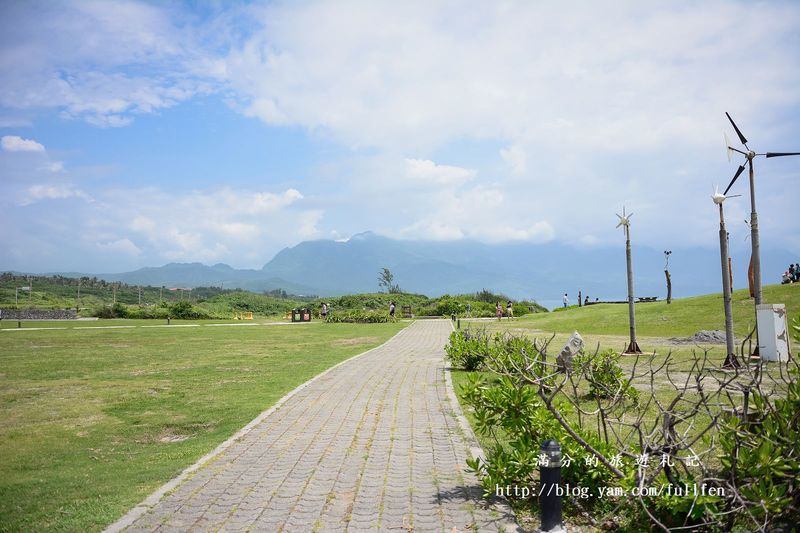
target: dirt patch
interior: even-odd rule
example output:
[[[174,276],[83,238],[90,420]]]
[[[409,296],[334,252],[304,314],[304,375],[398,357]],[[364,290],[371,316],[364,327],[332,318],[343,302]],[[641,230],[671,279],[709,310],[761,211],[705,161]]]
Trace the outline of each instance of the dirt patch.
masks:
[[[168,443],[181,442],[187,440],[192,436],[188,435],[182,435],[169,434],[159,437],[158,441],[162,443]]]
[[[375,337],[355,337],[357,338],[341,339],[335,340],[331,342],[331,346],[351,346],[356,345],[376,343],[379,339]]]
[[[674,337],[669,339],[670,343],[675,344],[726,344],[726,339],[725,332],[717,330],[702,330],[689,337]]]

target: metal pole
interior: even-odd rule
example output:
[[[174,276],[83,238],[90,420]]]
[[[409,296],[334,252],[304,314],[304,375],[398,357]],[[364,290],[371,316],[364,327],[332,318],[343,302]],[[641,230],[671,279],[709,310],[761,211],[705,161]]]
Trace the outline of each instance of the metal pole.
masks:
[[[142,303],[141,300],[141,286],[139,286],[138,289],[138,304],[140,307]]]
[[[719,235],[720,241],[720,254],[722,274],[723,298],[725,318],[726,344],[726,358],[723,367],[739,367],[735,354],[731,299],[731,290],[729,266],[728,251],[728,238],[724,220],[723,206],[721,202],[719,205],[720,225]]]
[[[540,498],[541,520],[540,532],[563,531],[562,517],[561,486],[561,463],[562,455],[560,446],[556,440],[545,440],[541,446],[541,453],[547,457],[547,464],[540,463]]]
[[[32,306],[32,279],[29,275],[29,287],[28,285],[29,293],[29,306]]]
[[[756,306],[762,304],[762,285],[761,280],[760,257],[759,235],[758,228],[758,218],[756,210],[754,183],[754,171],[752,158],[749,162],[750,203],[751,201],[751,217],[750,221],[751,233],[751,240],[753,263],[754,285],[754,297]]]
[[[80,295],[81,281],[79,278],[79,281],[77,291],[76,311],[77,312],[79,311],[80,305]]]
[[[19,287],[15,287],[15,306],[19,307],[18,306],[18,295]]]
[[[630,343],[625,353],[641,353],[636,338],[635,319],[634,288],[630,232],[629,225],[625,224],[626,244],[627,277],[628,291],[629,317],[630,339]]]

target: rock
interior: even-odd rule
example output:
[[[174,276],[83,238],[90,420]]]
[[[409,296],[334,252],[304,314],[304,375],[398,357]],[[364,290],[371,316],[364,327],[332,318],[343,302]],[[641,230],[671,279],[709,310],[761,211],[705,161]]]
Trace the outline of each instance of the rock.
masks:
[[[570,337],[568,341],[562,349],[556,359],[558,370],[563,373],[572,371],[572,358],[583,349],[584,341],[576,330]]]

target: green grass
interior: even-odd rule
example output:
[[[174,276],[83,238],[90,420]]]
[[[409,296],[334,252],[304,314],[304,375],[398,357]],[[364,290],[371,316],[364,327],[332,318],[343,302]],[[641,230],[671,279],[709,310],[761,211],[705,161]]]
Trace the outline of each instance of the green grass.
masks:
[[[721,293],[673,300],[671,304],[662,302],[636,304],[636,324],[638,335],[663,337],[690,336],[700,330],[724,330],[724,315]],[[563,311],[528,315],[518,321],[526,326],[549,332],[571,332],[576,330],[582,333],[628,335],[628,308],[626,304],[599,304],[583,307],[574,307]],[[737,335],[746,335],[754,325],[755,317],[753,302],[746,290],[734,291],[732,301],[734,328]],[[786,304],[790,317],[796,316],[800,310],[800,284],[786,285],[768,285],[763,288],[763,302]]]
[[[169,479],[219,444],[297,385],[346,358],[385,341],[405,325],[401,323],[360,325],[314,323],[302,326],[153,328],[0,332],[0,531],[37,530],[80,531],[102,529]]]

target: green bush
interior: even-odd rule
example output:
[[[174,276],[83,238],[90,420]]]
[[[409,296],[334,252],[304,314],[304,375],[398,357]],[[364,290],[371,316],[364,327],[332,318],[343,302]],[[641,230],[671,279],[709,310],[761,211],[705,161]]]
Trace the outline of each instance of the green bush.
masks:
[[[749,510],[759,522],[769,518],[772,524],[782,524],[796,526],[800,507],[800,416],[800,370],[796,366],[789,370],[786,393],[778,396],[765,393],[756,388],[752,390],[748,420],[743,416],[731,416],[722,427],[719,440],[721,452],[720,461],[723,467],[723,477],[732,481],[739,489],[744,500],[760,503]],[[793,322],[795,340],[800,343],[800,315]]]
[[[638,391],[626,381],[625,373],[619,363],[620,355],[611,349],[591,355],[582,352],[573,360],[575,371],[583,372],[589,384],[589,393],[591,397],[605,399],[613,398],[616,394],[621,394],[623,398],[630,401],[634,404],[638,403]]]
[[[326,321],[332,323],[385,323],[397,320],[391,318],[388,313],[384,313],[371,311],[337,311],[329,313]]]
[[[211,318],[209,314],[203,310],[193,306],[191,302],[185,300],[172,303],[169,307],[169,317],[179,319],[204,319]]]
[[[554,439],[560,443],[563,457],[570,459],[569,463],[562,466],[562,481],[573,486],[586,487],[588,496],[584,506],[611,505],[611,501],[604,501],[598,497],[599,488],[611,485],[614,479],[611,473],[602,463],[588,464],[584,463],[585,451],[563,428],[545,407],[535,389],[506,377],[501,377],[490,380],[481,375],[471,375],[461,391],[464,400],[473,410],[475,432],[493,438],[497,444],[487,447],[485,460],[478,459],[468,460],[468,467],[478,475],[487,497],[494,493],[496,486],[513,486],[530,487],[540,470],[537,461],[542,441]],[[581,436],[605,455],[612,456],[614,452],[604,441],[593,434],[581,432]],[[536,507],[539,503],[533,494],[526,504]],[[564,502],[568,505],[577,499],[564,497]],[[501,443],[495,439],[502,434],[506,443]],[[569,407],[564,405],[561,412],[569,412]]]
[[[491,338],[484,329],[476,330],[465,329],[467,330],[458,330],[451,333],[449,341],[445,348],[448,359],[453,367],[469,371],[477,370],[482,368],[492,348],[491,343]]]

